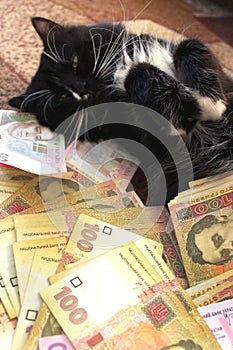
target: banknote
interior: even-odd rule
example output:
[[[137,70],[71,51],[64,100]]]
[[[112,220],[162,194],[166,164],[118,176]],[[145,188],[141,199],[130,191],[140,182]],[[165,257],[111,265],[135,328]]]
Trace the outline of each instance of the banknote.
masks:
[[[163,254],[169,266],[181,284],[185,287],[187,287],[187,280],[180,252],[174,231],[174,229],[168,226],[169,218],[168,213],[166,209],[158,206],[154,207],[144,207],[143,209],[135,208],[127,208],[122,211],[120,215],[115,215],[110,213],[92,212],[84,212],[88,215],[100,220],[114,225],[146,237],[151,239],[163,245]]]
[[[63,236],[69,237],[72,231],[77,218],[76,213],[72,214],[74,212],[61,209],[62,210],[55,210],[48,213],[47,212],[32,214],[16,215],[13,217],[17,239],[17,241],[23,241],[35,239],[40,239],[56,237]]]
[[[66,336],[67,335],[61,334],[63,335],[58,335],[40,338],[38,341],[39,345],[39,350],[50,350],[55,349],[58,347],[59,347],[64,350],[74,350],[74,347]]]
[[[36,238],[38,239],[53,236],[69,236],[71,233],[78,216],[82,211],[82,209],[92,208],[94,210],[118,213],[126,207],[142,207],[143,205],[134,191],[113,196],[104,198],[105,197],[95,200],[83,201],[81,200],[69,209],[69,206],[65,209],[47,211],[43,213],[18,215],[14,215],[15,228],[18,241],[23,240]],[[37,225],[39,221],[41,225]]]
[[[142,235],[148,231],[151,225],[155,225],[156,219],[160,218],[161,212],[161,208],[145,208],[145,212],[142,213],[142,210],[139,208],[127,208],[123,211],[127,213],[126,214],[125,218],[121,215],[122,220],[120,224],[119,220],[117,223],[119,225],[125,225],[129,228],[133,228],[138,233],[140,231]],[[86,258],[87,259],[94,255],[92,252],[83,252],[78,249],[76,245],[75,238],[71,238],[69,241],[69,244],[72,256],[74,256],[76,251],[79,252],[79,260]],[[41,329],[42,324],[38,325],[41,319],[45,322],[48,312],[46,311],[44,316],[41,316],[43,311],[39,312],[40,317],[36,320],[36,331],[31,333],[30,337],[30,341],[32,341],[33,334],[38,334],[38,330]],[[158,226],[154,230],[154,234],[157,235],[158,230],[164,230],[165,226],[163,223],[163,216],[159,222],[158,220]],[[107,222],[114,222],[116,219],[116,215],[113,213],[109,213],[104,216],[107,220]],[[86,217],[82,223],[80,224],[84,225],[85,221],[91,225],[94,221],[94,228],[100,222],[91,218],[88,218],[88,222]],[[159,247],[160,253],[161,255],[161,246],[157,241],[153,242],[153,247]],[[65,258],[65,263],[67,264],[71,262],[77,261],[77,259],[71,259],[69,255],[69,259]],[[95,212],[97,219],[100,215],[100,219],[103,219],[103,212]],[[123,234],[128,231],[119,229],[117,226],[116,232],[122,232]],[[102,230],[104,230],[104,226],[109,227],[110,225],[101,222],[102,226]],[[104,235],[108,241],[111,236],[107,234]],[[33,347],[32,343],[29,342],[28,349]],[[146,219],[150,219],[150,223],[148,223]],[[87,210],[88,214],[90,214],[90,210]],[[67,257],[66,253],[63,257]],[[72,251],[73,247],[76,250]],[[99,250],[100,253],[104,250]],[[136,234],[133,236],[135,237],[138,235]],[[154,238],[156,236],[150,235]],[[124,236],[124,241],[126,238]],[[123,242],[122,240],[119,244]],[[110,231],[106,233],[110,233]]]
[[[41,305],[42,301],[39,295],[39,291],[49,286],[48,277],[52,274],[54,274],[56,270],[62,255],[62,251],[59,251],[56,246],[54,248],[46,249],[45,251],[41,249],[36,250],[32,263],[30,274],[29,276],[24,298],[19,315],[16,329],[11,350],[23,349],[29,333],[36,318]]]
[[[0,168],[15,168],[12,166],[8,165],[1,162],[0,163]]]
[[[22,211],[34,206],[40,207],[43,210],[45,207],[45,203],[49,201],[55,203],[59,199],[69,194],[79,190],[79,185],[73,180],[71,175],[66,175],[70,173],[61,173],[57,174],[48,176],[38,176],[33,179],[27,183],[6,200],[0,204],[0,219],[5,217]]]
[[[228,171],[220,174],[214,175],[207,177],[199,179],[192,181],[189,182],[189,187],[192,188],[199,187],[199,186],[203,187],[207,186],[211,183],[217,183],[217,182],[226,180],[226,183],[231,176],[232,178],[233,173],[232,171]]]
[[[102,253],[109,249],[115,245],[119,245],[130,240],[134,240],[139,236],[119,228],[120,227],[114,227],[110,224],[106,224],[95,219],[84,215],[80,215],[76,225],[68,242],[69,247],[63,255],[62,264],[59,269],[62,270],[64,265],[79,261],[83,261]],[[28,340],[26,349],[34,349],[36,345],[38,336],[40,337],[39,331],[40,333],[48,322],[49,318],[49,312],[44,304],[41,310],[40,310],[36,321]],[[105,243],[103,247],[92,249],[90,249],[90,245],[95,242],[91,236],[96,235],[98,231],[100,237],[97,241],[98,245]],[[115,214],[108,215],[114,220]],[[120,241],[116,241],[121,233]],[[83,230],[84,240],[81,235]],[[54,278],[58,278],[60,276],[55,275]],[[97,231],[98,224],[101,225]],[[141,214],[137,211],[137,215]],[[77,243],[81,240],[81,244]],[[134,209],[133,207],[128,209]],[[86,223],[87,227],[84,226]],[[91,226],[93,230],[90,229]],[[115,235],[118,234],[118,237]]]
[[[216,188],[223,187],[228,183],[232,183],[233,179],[233,175],[232,171],[227,173],[221,174],[200,179],[194,181],[189,183],[190,188],[178,194],[174,199],[174,203],[178,203],[180,202],[198,197],[202,195],[206,195],[207,190],[212,196],[214,195],[214,191]]]
[[[147,237],[154,241],[153,246],[160,247],[160,254],[162,249],[160,239],[161,233],[165,233],[168,220],[167,212],[161,207],[147,207],[143,208],[125,208],[121,215],[115,215],[115,213],[106,213],[98,211],[94,211],[89,209],[83,209],[82,212],[98,220],[106,222],[108,224],[122,228],[125,230],[133,232],[138,235]],[[25,350],[35,350],[38,339],[42,334],[44,329],[48,327],[50,313],[44,304],[39,313],[26,345]],[[172,257],[175,265],[176,255],[171,253],[171,259]],[[164,239],[162,243],[167,243]],[[70,260],[65,262],[70,264]],[[181,271],[181,268],[176,270]],[[81,255],[85,257],[84,254]],[[74,263],[72,258],[72,263]]]
[[[95,144],[85,141],[87,142],[74,141],[66,150],[66,159],[67,165],[76,170],[95,183],[106,181],[112,178],[118,178],[122,180],[120,183],[125,190],[139,165],[139,160],[135,157],[128,153],[126,149],[125,149],[114,140],[108,140],[101,143]]]
[[[21,188],[12,196],[5,201],[0,206],[0,218],[2,218],[32,208],[33,213],[37,207],[37,210],[50,210],[62,207],[68,207],[73,204],[77,204],[81,202],[88,202],[89,200],[123,194],[126,192],[120,189],[116,181],[109,181],[105,183],[96,185],[94,187],[80,191],[79,183],[72,178],[72,172],[70,173],[54,174],[50,176],[43,176],[37,177],[30,181]],[[137,200],[139,203],[139,198]]]
[[[83,203],[87,203],[92,200],[101,200],[101,198],[106,198],[112,196],[116,196],[126,193],[120,189],[116,180],[111,180],[109,181],[103,182],[84,189],[78,188],[73,188],[73,191],[65,192],[65,197],[60,195],[54,200],[53,198],[44,202],[44,206],[48,212],[48,210],[52,210],[56,208],[63,207],[63,208],[68,207],[72,205]],[[79,184],[76,178],[74,181]],[[72,175],[70,179],[73,179]]]
[[[209,328],[210,328],[222,349],[229,349],[229,350],[233,348],[233,332],[230,327],[227,321],[224,317],[212,317],[214,318],[208,317],[203,318],[206,322]]]
[[[46,127],[39,125],[34,116],[27,114],[18,113],[14,111],[2,111],[0,113],[0,143],[1,147],[0,162],[37,174],[48,174],[66,171],[65,154],[65,140],[63,135],[54,133],[52,132]]]
[[[229,271],[210,279],[203,282],[186,290],[186,291],[190,296],[195,304],[198,307],[221,301],[229,298],[233,298],[233,270],[229,270]]]
[[[13,245],[13,249],[16,269],[17,275],[19,292],[21,304],[22,304],[30,273],[32,263],[34,256],[36,250],[41,250],[45,251],[51,248],[57,249],[58,252],[63,251],[67,243],[67,237],[57,237],[55,238],[51,238],[36,240],[32,240],[16,242]]]
[[[221,301],[231,298],[233,298],[233,286],[232,282],[228,281],[226,282],[224,282],[220,285],[210,291],[209,291],[203,295],[195,299],[194,300],[195,305],[198,307],[199,307],[220,302]]]
[[[175,204],[169,205],[172,220],[175,228],[176,234],[183,260],[184,265],[190,286],[192,286],[205,280],[209,279],[233,268],[232,239],[231,235],[233,219],[232,206],[233,200],[231,184],[224,183],[220,186],[202,193],[193,196],[188,200],[182,200]]]
[[[5,350],[10,350],[11,348],[13,338],[17,322],[17,318],[10,320],[5,310],[1,301],[0,302],[0,340],[1,348]]]
[[[140,267],[141,268],[143,267],[146,272],[156,281],[164,281],[169,282],[174,280],[174,276],[161,258],[159,254],[157,253],[156,249],[151,241],[142,237],[134,243],[137,248],[130,247],[127,258],[128,262],[131,259],[132,266],[135,266],[139,258],[141,262]],[[174,296],[173,294],[173,299],[176,298],[178,300],[175,303],[173,300],[174,306],[182,300],[185,306],[189,305],[188,309],[190,313],[194,313],[193,308],[191,308],[190,301],[188,301],[188,298],[183,295],[181,287],[177,287],[177,285],[173,285],[176,290]],[[62,278],[66,277],[66,272],[62,272],[50,278],[50,282],[54,283]],[[149,258],[147,260],[151,262],[151,266],[147,264],[146,268],[142,262],[144,257]],[[169,285],[169,289],[168,296],[170,297],[172,293],[170,286]],[[196,330],[199,326],[199,323],[195,324]],[[197,312],[194,318],[197,319],[198,317]],[[134,250],[138,248],[140,249],[135,252]],[[178,299],[177,298],[177,292],[179,297]],[[140,273],[143,273],[142,269]],[[199,321],[200,323],[200,316]]]
[[[68,242],[62,257],[61,266],[83,261],[88,260],[104,253],[114,248],[121,246],[128,242],[135,241],[135,242],[144,238],[134,233],[121,228],[96,219],[92,217],[81,214],[79,217]],[[151,249],[154,254],[159,255],[155,248],[158,247],[158,243],[146,238],[142,241],[151,245],[147,250]]]
[[[37,175],[15,168],[1,168],[0,166],[0,181],[7,181],[11,180],[22,181],[26,182],[31,180]]]
[[[52,284],[66,276],[67,272],[62,270],[68,267],[69,269],[76,268],[78,264],[79,264],[92,259],[108,251],[106,244],[112,244],[116,239],[120,235],[124,236],[124,242],[134,241],[137,247],[139,247],[138,254],[143,254],[143,257],[148,256],[154,264],[152,267],[147,264],[150,271],[153,271],[152,275],[155,276],[155,271],[157,272],[159,280],[170,280],[174,279],[174,276],[164,263],[162,263],[162,259],[158,250],[158,245],[149,239],[142,237],[138,237],[128,231],[100,222],[96,220],[92,221],[92,225],[90,219],[82,215],[78,224],[77,230],[74,231],[67,245],[63,254],[60,266],[56,274],[50,277],[49,279]],[[87,226],[91,231],[91,227],[94,227],[94,222],[96,227],[98,224],[99,229],[98,233],[100,237],[93,241],[93,248],[88,250],[81,246],[79,243],[82,238],[82,233],[87,231]],[[107,227],[111,232],[112,239],[101,237],[101,233],[107,230]],[[104,242],[105,248],[98,247],[101,241]],[[130,252],[132,253],[132,248]]]
[[[23,181],[17,181],[9,180],[7,181],[0,181],[0,203],[1,203],[8,198],[13,194],[21,187],[25,184],[24,183]]]
[[[227,322],[232,332],[233,332],[233,298],[226,300],[214,304],[203,306],[198,308],[198,311],[207,323],[208,324],[208,319],[224,318]],[[233,340],[233,338],[230,339]]]
[[[11,217],[1,220],[0,241],[0,251],[1,261],[0,268],[1,276],[11,303],[12,304],[17,316],[19,314],[20,306],[19,294],[18,289],[18,283],[12,246],[16,239],[16,234],[14,228],[14,223]]]
[[[204,332],[200,334],[196,323],[181,304],[177,304],[177,297],[173,300],[159,286],[159,282],[156,284],[150,273],[146,272],[147,260],[141,260],[139,255],[138,261],[131,255],[127,245],[115,249],[83,264],[62,279],[41,292],[41,295],[61,325],[76,349],[89,345],[108,346],[112,348],[117,346],[118,342],[122,342],[121,348],[125,350],[128,340],[133,347],[137,348],[138,342],[134,334],[147,329],[147,335],[151,331],[153,335],[148,346],[153,342],[153,349],[160,349],[162,345],[169,345],[184,339],[190,338],[198,342],[206,350],[210,345],[220,349],[211,333],[206,326],[207,337]],[[131,315],[135,315],[134,320],[126,318],[126,311],[131,309]],[[143,342],[147,342],[146,336]],[[93,292],[96,297],[93,299]]]
[[[233,178],[231,175],[231,179],[227,182],[225,178],[218,182],[214,182],[210,185],[205,188],[200,188],[196,191],[191,189],[179,194],[171,204],[169,202],[169,208],[172,208],[173,204],[181,206],[188,202],[191,207],[192,213],[197,215],[200,214],[200,210],[202,210],[202,214],[206,213],[206,214],[211,212],[222,207],[230,204],[232,190],[233,184]],[[216,199],[217,201],[216,205],[213,204]],[[204,207],[203,202],[206,202]]]
[[[12,319],[17,317],[17,315],[13,306],[10,300],[2,277],[0,273],[0,299],[7,313],[9,319]]]

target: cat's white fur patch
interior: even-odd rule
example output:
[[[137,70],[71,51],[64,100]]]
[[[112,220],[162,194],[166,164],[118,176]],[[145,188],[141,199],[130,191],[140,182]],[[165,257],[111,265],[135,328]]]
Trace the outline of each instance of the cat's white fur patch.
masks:
[[[186,137],[187,135],[187,131],[186,133],[185,129],[180,128],[176,128],[172,125],[171,124],[170,131],[169,135],[174,136],[181,135],[179,136]]]
[[[214,100],[208,97],[201,96],[199,92],[195,92],[194,94],[197,99],[199,105],[201,110],[201,115],[200,119],[203,121],[208,120],[220,120],[223,114],[226,109],[226,106],[223,100],[219,99],[218,101],[212,101]]]
[[[114,76],[114,84],[117,89],[125,90],[124,82],[130,69],[135,65],[139,63],[147,63],[152,65],[158,68],[174,78],[174,69],[173,58],[171,53],[169,44],[165,47],[161,45],[158,41],[154,40],[153,42],[148,42],[145,49],[145,42],[144,45],[140,41],[139,45],[135,44],[133,48],[133,55],[132,60],[129,56],[126,49],[126,45],[123,46],[123,57],[118,64],[115,71]]]
[[[161,45],[158,41],[154,41],[152,45],[149,44],[147,48],[149,52],[148,61],[151,65],[155,66],[169,75],[173,77],[174,77],[174,67],[173,58],[171,53],[169,44],[165,47]]]

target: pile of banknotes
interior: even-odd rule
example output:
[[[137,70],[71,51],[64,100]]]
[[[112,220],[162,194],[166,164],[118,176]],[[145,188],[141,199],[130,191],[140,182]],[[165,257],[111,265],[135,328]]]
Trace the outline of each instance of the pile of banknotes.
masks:
[[[97,145],[75,141],[60,151],[57,160],[65,156],[65,164],[51,173],[29,170],[30,162],[16,167],[5,167],[6,160],[0,168],[0,343],[3,350],[64,350],[68,349],[157,350],[173,349],[202,350],[233,349],[233,245],[232,241],[233,217],[232,173],[191,182],[189,190],[181,193],[169,203],[169,210],[163,207],[144,206],[141,200],[129,184],[140,163],[111,141]],[[34,150],[49,141],[33,139]],[[39,162],[50,165],[47,152],[46,158],[41,158]],[[56,160],[57,150],[49,153]]]

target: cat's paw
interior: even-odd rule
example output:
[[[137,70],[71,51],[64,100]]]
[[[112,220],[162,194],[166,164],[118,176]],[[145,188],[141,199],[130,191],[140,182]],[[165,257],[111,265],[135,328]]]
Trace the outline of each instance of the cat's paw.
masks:
[[[197,100],[201,112],[200,116],[200,120],[202,121],[206,121],[210,120],[215,121],[221,119],[226,109],[226,104],[224,100],[220,99],[216,101],[215,101],[209,97],[205,96],[201,96],[199,92],[198,92],[193,93],[193,94]]]

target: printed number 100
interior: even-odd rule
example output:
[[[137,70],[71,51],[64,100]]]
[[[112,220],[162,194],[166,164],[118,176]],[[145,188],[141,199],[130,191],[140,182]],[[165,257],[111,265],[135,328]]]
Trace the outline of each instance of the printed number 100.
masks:
[[[61,292],[60,292],[54,296],[55,300],[60,300],[60,306],[62,310],[67,311],[71,311],[69,315],[69,318],[70,322],[77,325],[83,323],[87,318],[88,317],[87,312],[84,308],[78,308],[78,299],[73,295],[69,295],[73,292],[72,291],[69,287],[65,286],[66,287],[63,287]]]

